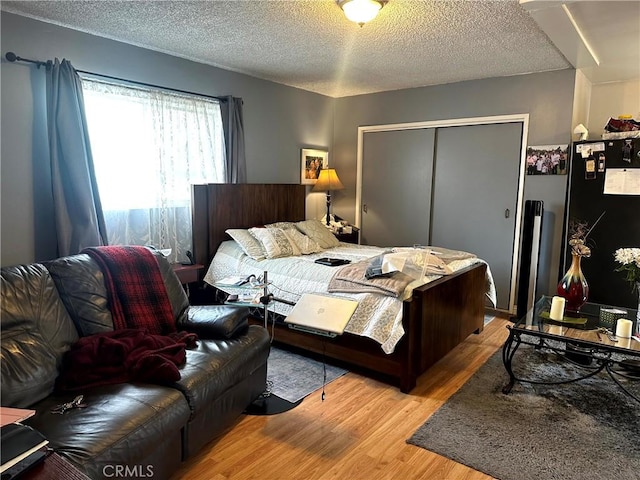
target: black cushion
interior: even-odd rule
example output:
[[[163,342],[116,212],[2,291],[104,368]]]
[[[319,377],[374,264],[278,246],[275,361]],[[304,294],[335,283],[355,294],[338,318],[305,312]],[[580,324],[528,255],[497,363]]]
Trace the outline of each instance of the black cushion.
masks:
[[[2,405],[21,408],[28,407],[53,392],[54,384],[63,355],[78,338],[78,334],[60,298],[48,271],[41,263],[14,267],[3,267],[1,271],[1,286],[0,317],[2,334],[0,360]]]
[[[158,261],[158,263],[172,308],[174,318],[178,323],[184,320],[187,311],[189,307],[189,300],[179,279],[175,273],[172,266],[160,252],[157,251],[153,253]]]
[[[111,331],[114,329],[113,320],[108,303],[108,296],[103,274],[98,264],[85,253],[71,256],[63,257],[45,263],[46,267],[50,272],[62,299],[75,324],[79,334],[84,337],[93,334]]]
[[[172,385],[183,392],[189,404],[193,416],[197,415],[219,396],[247,378],[255,371],[265,365],[270,349],[269,336],[267,330],[260,326],[255,325],[248,327],[246,334],[233,339],[223,340],[213,340],[199,339],[196,350],[187,350],[187,361],[180,369],[181,379]]]
[[[136,384],[117,384],[88,389],[84,394],[85,408],[70,410],[63,414],[50,413],[52,407],[72,400],[76,394],[53,395],[32,407],[38,412],[25,422],[43,434],[50,441],[49,446],[78,466],[93,479],[104,478],[103,471],[104,467],[111,464],[132,465],[139,463],[141,459],[151,456],[160,443],[170,436],[180,437],[181,428],[187,423],[191,412],[183,395],[175,389],[158,385]],[[176,458],[180,457],[182,452],[176,451]]]
[[[206,305],[202,306],[190,306],[186,318],[178,325],[180,329],[195,333],[201,338],[216,339],[227,339],[232,338],[247,328],[248,324],[249,309],[245,307],[239,307],[220,305]]]

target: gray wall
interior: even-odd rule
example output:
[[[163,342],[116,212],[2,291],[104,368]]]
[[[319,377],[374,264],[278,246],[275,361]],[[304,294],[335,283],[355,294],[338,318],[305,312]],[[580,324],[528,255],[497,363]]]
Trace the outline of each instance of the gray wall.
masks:
[[[568,144],[571,140],[571,125],[575,70],[565,70],[553,72],[462,82],[458,83],[343,98],[336,101],[333,147],[333,164],[346,188],[333,194],[334,212],[352,222],[355,218],[357,127],[361,126],[522,113],[530,114],[528,145]],[[543,200],[545,206],[539,277],[539,293],[553,293],[556,288],[562,235],[562,227],[567,175],[557,176],[530,176],[525,179],[525,199]],[[499,188],[501,180],[498,174],[494,183],[486,188]]]
[[[334,212],[353,222],[355,217],[356,147],[358,126],[516,113],[530,113],[529,145],[569,143],[575,72],[571,70],[474,81],[336,99],[323,96],[52,25],[3,12],[1,16],[2,54],[12,51],[23,57],[36,59],[67,58],[78,69],[210,95],[234,95],[244,99],[248,177],[250,183],[298,183],[300,172],[300,148],[330,148],[330,166],[337,168],[346,189],[333,194]],[[55,233],[51,200],[44,107],[44,72],[26,64],[7,64],[4,59],[1,71],[2,90],[1,119],[1,217],[0,264],[5,265],[55,258]],[[566,176],[526,178],[525,199],[540,199],[546,202],[540,277],[540,293],[553,292],[557,280],[566,180]],[[314,217],[324,214],[324,194],[315,193],[308,196],[308,215]],[[496,178],[496,184],[487,188],[498,188],[501,179]]]
[[[12,51],[21,57],[40,60],[67,58],[77,69],[209,95],[231,95],[244,98],[244,113],[249,183],[300,183],[300,148],[331,148],[334,102],[331,98],[224,70],[7,13],[1,12],[2,67],[1,72],[1,223],[0,264],[7,265],[55,258],[55,232],[50,189],[44,102],[44,70],[24,63],[8,64],[4,58],[5,52]]]

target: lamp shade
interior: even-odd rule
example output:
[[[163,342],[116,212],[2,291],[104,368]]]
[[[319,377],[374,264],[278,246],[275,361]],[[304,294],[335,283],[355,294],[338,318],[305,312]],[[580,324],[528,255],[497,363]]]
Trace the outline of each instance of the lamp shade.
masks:
[[[579,140],[587,140],[588,138],[588,131],[586,127],[582,124],[578,124],[575,128],[573,132],[574,134],[579,135],[580,135]]]
[[[345,188],[338,177],[335,169],[328,168],[321,170],[318,178],[312,190],[313,192],[322,191],[329,191],[340,190]]]

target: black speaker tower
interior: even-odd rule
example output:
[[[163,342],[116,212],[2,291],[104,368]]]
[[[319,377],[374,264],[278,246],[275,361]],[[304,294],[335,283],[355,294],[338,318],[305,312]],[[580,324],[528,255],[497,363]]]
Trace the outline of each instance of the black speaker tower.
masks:
[[[536,300],[536,293],[539,253],[543,212],[543,202],[538,200],[526,200],[524,207],[524,212],[521,251],[520,257],[516,303],[517,309],[515,318],[518,319],[523,317],[534,304]]]

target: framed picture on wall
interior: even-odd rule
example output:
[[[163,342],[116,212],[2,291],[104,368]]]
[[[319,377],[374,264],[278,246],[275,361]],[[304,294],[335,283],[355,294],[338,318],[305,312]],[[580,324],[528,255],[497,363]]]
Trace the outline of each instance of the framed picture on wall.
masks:
[[[568,143],[561,145],[527,146],[527,175],[563,175],[568,173]]]
[[[328,151],[324,150],[308,149],[301,149],[301,184],[306,185],[315,185],[321,169],[328,168]]]

